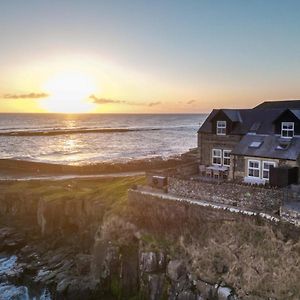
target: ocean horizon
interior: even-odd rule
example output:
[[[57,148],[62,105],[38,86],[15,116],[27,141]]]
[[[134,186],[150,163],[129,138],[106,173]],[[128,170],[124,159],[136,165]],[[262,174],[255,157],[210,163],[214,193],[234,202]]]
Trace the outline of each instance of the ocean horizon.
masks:
[[[136,159],[143,159],[157,157],[167,158],[181,154],[197,146],[196,134],[200,126],[206,118],[207,114],[75,114],[5,113],[0,113],[0,159],[9,159],[59,164],[78,165],[92,164],[102,162],[124,162]]]

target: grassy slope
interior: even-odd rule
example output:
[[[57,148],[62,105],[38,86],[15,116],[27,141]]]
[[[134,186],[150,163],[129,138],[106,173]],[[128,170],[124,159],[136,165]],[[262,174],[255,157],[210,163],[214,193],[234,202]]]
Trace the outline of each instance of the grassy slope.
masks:
[[[81,199],[101,199],[102,202],[113,210],[119,210],[123,208],[126,203],[127,197],[127,189],[133,185],[144,184],[145,178],[141,176],[131,177],[111,179],[95,179],[81,180],[77,179],[57,181],[20,181],[0,182],[0,195],[9,199],[9,196],[14,197],[20,197],[31,199],[38,199],[42,198],[48,201],[53,201],[67,199],[74,199],[72,200]]]

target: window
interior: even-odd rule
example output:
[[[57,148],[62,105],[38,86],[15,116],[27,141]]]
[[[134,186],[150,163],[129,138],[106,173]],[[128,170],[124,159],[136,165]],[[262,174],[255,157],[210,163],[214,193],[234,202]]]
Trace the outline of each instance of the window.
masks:
[[[213,149],[212,152],[212,164],[215,165],[221,165],[222,163],[222,150],[220,149]]]
[[[255,142],[251,142],[251,145],[250,143],[249,148],[259,148],[262,144],[262,142],[261,141],[257,142],[259,141],[253,141]]]
[[[226,135],[226,121],[217,121],[217,135]]]
[[[279,141],[279,143],[276,147],[275,149],[278,150],[285,150],[289,148],[291,141],[289,140],[281,141],[283,140]]]
[[[224,166],[228,166],[229,168],[230,164],[230,154],[231,150],[223,150],[223,164]]]
[[[248,175],[249,177],[253,177],[260,178],[260,161],[252,160],[248,160]]]
[[[289,138],[294,136],[294,122],[282,122],[281,125],[281,136],[283,137],[287,137]]]
[[[270,170],[270,166],[274,166],[275,168],[276,164],[277,163],[270,161],[263,161],[263,165],[262,174],[263,179],[265,179],[269,180]]]

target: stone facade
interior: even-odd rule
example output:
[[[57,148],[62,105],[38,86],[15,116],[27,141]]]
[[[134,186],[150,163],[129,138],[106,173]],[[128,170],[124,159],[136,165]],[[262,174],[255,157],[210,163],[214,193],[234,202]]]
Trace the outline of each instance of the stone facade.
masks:
[[[276,212],[279,210],[283,197],[283,192],[279,189],[250,186],[227,182],[220,184],[181,179],[173,177],[168,177],[168,192],[179,196],[212,202],[235,206],[245,209],[247,209],[270,212]]]
[[[295,161],[278,159],[274,159],[259,157],[242,156],[232,155],[231,158],[231,174],[230,179],[231,179],[242,182],[247,175],[248,171],[247,169],[248,167],[247,162],[249,159],[253,160],[266,161],[270,161],[275,162],[277,166],[282,167],[280,166],[297,167],[298,165],[299,164]]]
[[[198,146],[200,154],[200,163],[204,165],[211,165],[212,163],[212,149],[234,150],[233,149],[237,143],[241,140],[241,136],[239,135],[222,135],[224,136],[214,134],[202,133],[198,133]]]

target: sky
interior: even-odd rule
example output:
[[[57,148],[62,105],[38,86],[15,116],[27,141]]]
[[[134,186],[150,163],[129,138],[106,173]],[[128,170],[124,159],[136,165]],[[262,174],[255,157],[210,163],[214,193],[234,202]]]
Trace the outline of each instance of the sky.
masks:
[[[109,113],[193,113],[209,112],[212,108],[248,108],[266,100],[289,99],[300,99],[300,1],[252,0],[183,0],[138,0],[103,1],[99,0],[80,1],[76,0],[36,0],[0,1],[0,112],[86,112]]]

